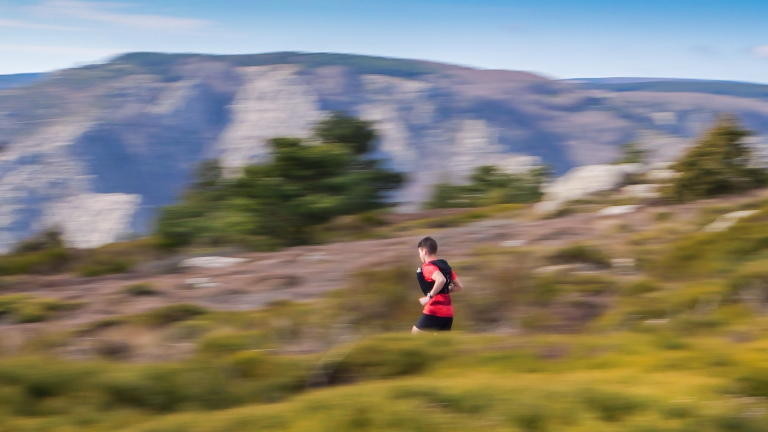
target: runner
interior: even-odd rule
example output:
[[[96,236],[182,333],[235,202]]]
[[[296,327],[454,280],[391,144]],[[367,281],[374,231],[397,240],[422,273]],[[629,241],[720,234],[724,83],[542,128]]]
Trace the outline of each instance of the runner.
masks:
[[[459,279],[446,260],[437,258],[438,244],[432,237],[426,237],[418,243],[419,256],[423,264],[417,271],[417,276],[421,289],[425,296],[419,299],[420,303],[424,306],[422,314],[411,330],[413,334],[429,331],[451,331],[453,319],[453,309],[451,303],[450,293],[462,291],[463,287]]]

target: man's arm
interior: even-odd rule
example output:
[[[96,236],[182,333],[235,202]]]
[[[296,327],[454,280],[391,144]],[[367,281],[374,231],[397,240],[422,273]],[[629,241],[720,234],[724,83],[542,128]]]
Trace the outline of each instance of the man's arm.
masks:
[[[453,280],[451,287],[449,291],[450,293],[459,292],[463,290],[463,286],[459,278],[458,277]]]
[[[430,292],[432,295],[432,297],[436,296],[441,290],[447,281],[445,277],[441,272],[437,271],[433,275],[432,277],[435,282],[433,288]]]
[[[438,294],[443,287],[447,281],[444,275],[437,270],[432,276],[434,283],[433,289],[429,292],[433,297]],[[422,305],[425,305],[431,300],[429,296],[425,296],[419,299],[419,300]]]

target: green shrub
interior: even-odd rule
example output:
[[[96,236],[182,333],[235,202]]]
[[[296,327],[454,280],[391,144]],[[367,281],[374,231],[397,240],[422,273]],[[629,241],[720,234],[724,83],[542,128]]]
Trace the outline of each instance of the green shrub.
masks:
[[[177,408],[186,398],[183,389],[188,388],[184,380],[181,367],[174,365],[154,365],[143,368],[127,368],[109,373],[101,379],[100,385],[112,404],[123,405],[160,411],[171,411]]]
[[[737,380],[741,390],[748,396],[761,397],[768,397],[768,368],[754,368],[743,373]]]
[[[149,283],[135,283],[137,284],[132,284],[124,288],[122,291],[125,294],[133,296],[140,296],[155,295],[160,293]]]
[[[152,326],[164,326],[176,322],[188,320],[197,316],[207,313],[206,308],[191,304],[182,303],[178,304],[174,304],[154,309],[143,314],[138,317],[139,322]]]
[[[113,257],[101,257],[92,259],[86,264],[80,267],[79,274],[84,277],[94,277],[108,274],[125,273],[129,271],[132,265],[125,259]]]
[[[148,260],[157,256],[159,252],[154,238],[146,238],[128,242],[112,243],[99,248],[78,250],[65,248],[54,241],[45,239],[32,241],[19,245],[16,252],[6,255],[0,255],[0,275],[37,274],[48,274],[74,271],[83,276],[88,277],[114,273],[123,273],[129,271],[134,264]]]
[[[223,365],[212,363],[198,363],[171,364],[125,365],[106,372],[97,380],[96,387],[107,397],[107,406],[114,409],[125,407],[146,409],[158,412],[171,412],[182,408],[193,409],[221,409],[249,401],[256,402],[262,396],[255,391],[260,387],[253,382],[242,382],[232,379]]]
[[[646,407],[646,403],[641,399],[635,396],[621,392],[592,389],[587,389],[582,391],[581,398],[583,403],[590,409],[596,412],[603,421],[610,422],[616,422],[620,421],[626,417],[640,411]]]
[[[711,233],[701,232],[690,234],[676,241],[668,248],[659,254],[649,269],[667,278],[679,278],[722,273],[741,265],[748,260],[762,257],[761,254],[768,250],[768,223],[764,219],[768,211],[762,210],[759,214],[735,224],[728,231]]]
[[[460,303],[469,318],[469,322],[480,327],[497,325],[503,323],[514,325],[518,310],[530,294],[536,287],[528,265],[529,257],[524,252],[495,261],[489,259],[480,264],[478,270],[484,275],[473,283],[472,288],[457,294],[461,299]]]
[[[238,377],[249,378],[263,377],[268,375],[274,368],[271,360],[266,355],[261,352],[247,351],[239,352],[231,356],[229,360],[235,373]]]
[[[596,248],[586,245],[573,245],[559,250],[549,256],[549,260],[554,264],[584,263],[606,268],[611,266],[610,257],[602,251]]]
[[[477,168],[471,179],[471,183],[467,185],[453,185],[444,183],[436,186],[432,200],[427,204],[427,208],[448,208],[477,207],[515,203],[532,203],[537,201],[542,197],[541,187],[547,176],[546,168],[537,168],[521,174],[510,174],[501,172],[494,166],[482,166]]]
[[[549,274],[535,277],[534,279],[533,288],[529,298],[534,304],[541,305],[546,305],[558,297],[563,292],[560,285],[561,275]]]
[[[739,192],[764,185],[768,177],[765,169],[751,167],[751,151],[744,139],[752,133],[741,128],[735,119],[730,117],[721,117],[717,122],[672,168],[680,174],[669,187],[663,190],[667,197],[679,201],[685,201],[706,198],[718,195]]]
[[[514,413],[512,416],[513,423],[522,430],[528,432],[535,432],[547,430],[547,423],[550,416],[546,404],[533,401],[525,401],[520,403],[520,405],[515,407]]]
[[[406,398],[415,398],[422,399],[429,403],[445,406],[445,409],[458,413],[469,414],[488,413],[498,402],[499,397],[498,393],[488,389],[466,389],[462,391],[436,386],[428,388],[407,387],[397,388],[393,393],[393,397],[397,399]]]
[[[421,372],[427,366],[434,363],[436,358],[441,358],[451,351],[451,341],[447,338],[436,336],[428,338],[414,338],[409,335],[388,335],[368,339],[356,345],[352,351],[342,359],[333,372],[332,380],[337,381],[366,378],[380,378],[414,374]]]
[[[622,293],[623,295],[628,296],[633,296],[645,294],[661,290],[661,287],[655,282],[651,280],[647,279],[636,281],[626,286]]]
[[[53,229],[52,229],[41,232],[34,236],[15,245],[12,250],[13,254],[21,254],[46,250],[57,249],[63,249],[65,246],[62,238],[62,234],[59,230]]]
[[[82,306],[83,302],[74,302],[57,300],[51,299],[39,298],[24,294],[9,294],[0,296],[0,316],[9,315],[14,322],[21,323],[28,323],[44,321],[50,317],[52,313],[60,311],[74,310]]]
[[[181,202],[162,209],[157,224],[157,231],[164,245],[172,247],[196,243],[209,245],[242,244],[254,247],[267,248],[308,243],[313,240],[317,227],[327,223],[338,216],[354,214],[388,207],[387,198],[390,192],[402,184],[403,176],[384,167],[381,161],[372,158],[366,152],[372,142],[327,142],[329,138],[362,140],[374,138],[375,134],[367,122],[345,117],[335,117],[318,125],[316,132],[321,139],[321,143],[295,138],[275,138],[269,141],[273,150],[271,163],[245,167],[241,176],[233,179],[226,178],[216,162],[204,164],[198,173],[196,182],[188,189]]]
[[[547,214],[542,218],[546,219],[554,219],[568,216],[574,214],[578,212],[577,208],[573,204],[561,206],[554,211]]]
[[[335,302],[335,308],[343,320],[354,325],[383,330],[393,330],[397,328],[408,328],[416,318],[420,309],[419,305],[416,301],[421,295],[415,275],[415,269],[404,265],[377,270],[364,270],[357,273],[348,287],[329,295]]]
[[[729,277],[728,285],[732,295],[737,296],[741,295],[755,297],[754,300],[758,302],[763,302],[768,300],[766,292],[768,288],[768,261],[764,260],[760,260],[752,263],[748,263],[737,270],[734,274]]]
[[[120,316],[115,317],[110,317],[91,322],[77,330],[78,335],[86,335],[94,333],[104,329],[120,326],[126,324],[130,321],[128,317]]]
[[[46,249],[38,251],[4,255],[0,256],[0,275],[37,274],[48,274],[63,271],[73,259],[72,254],[67,250],[63,248],[56,248],[54,249]]]
[[[204,353],[220,355],[241,351],[259,349],[264,348],[270,341],[269,335],[263,331],[251,331],[249,332],[234,332],[211,334],[206,336],[200,341],[199,346],[200,351]]]
[[[20,386],[26,395],[34,399],[48,398],[76,392],[87,386],[94,370],[92,366],[76,364],[68,364],[64,365],[48,360],[33,358],[18,358],[0,361],[0,384]]]
[[[173,324],[169,330],[167,336],[169,339],[182,341],[189,340],[193,340],[211,331],[214,327],[214,323],[209,321],[197,320],[190,320],[186,321],[181,321]]]

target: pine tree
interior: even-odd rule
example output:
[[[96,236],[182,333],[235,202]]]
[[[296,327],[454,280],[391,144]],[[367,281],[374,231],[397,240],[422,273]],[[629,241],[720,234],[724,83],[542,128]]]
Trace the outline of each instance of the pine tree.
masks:
[[[765,169],[750,167],[751,151],[743,140],[752,134],[741,127],[733,117],[726,116],[718,119],[715,125],[672,167],[679,175],[666,191],[668,197],[677,201],[689,201],[719,195],[740,192],[764,185],[767,177]]]

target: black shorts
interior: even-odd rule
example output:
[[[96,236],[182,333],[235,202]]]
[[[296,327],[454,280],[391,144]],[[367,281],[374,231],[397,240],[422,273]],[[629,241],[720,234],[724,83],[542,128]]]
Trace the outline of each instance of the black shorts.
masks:
[[[453,317],[441,317],[422,313],[421,317],[416,321],[415,326],[417,329],[426,331],[429,330],[446,331],[450,331],[452,326],[453,321]]]

